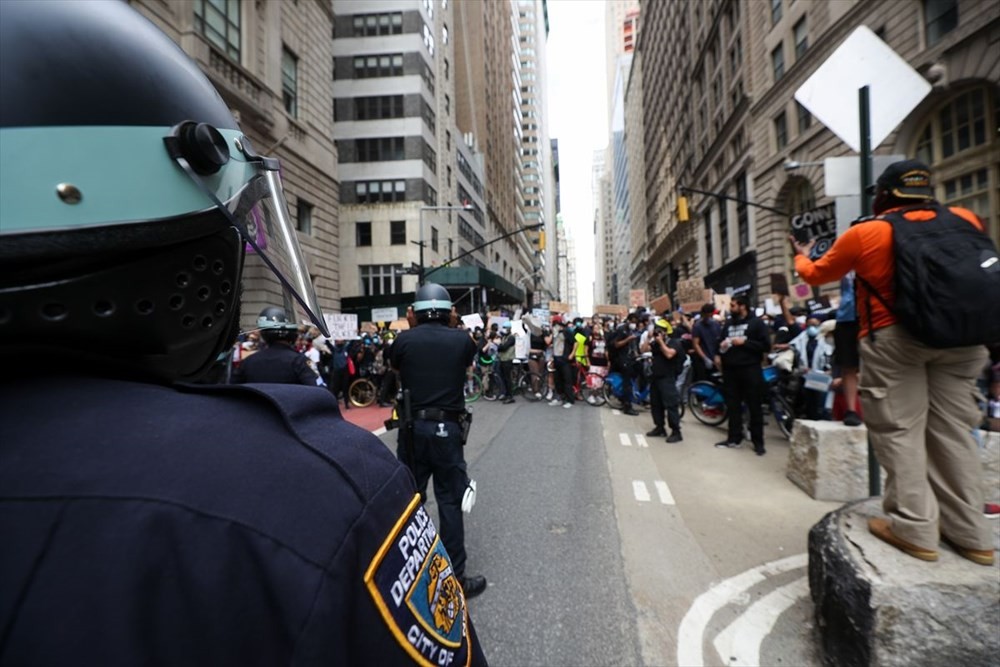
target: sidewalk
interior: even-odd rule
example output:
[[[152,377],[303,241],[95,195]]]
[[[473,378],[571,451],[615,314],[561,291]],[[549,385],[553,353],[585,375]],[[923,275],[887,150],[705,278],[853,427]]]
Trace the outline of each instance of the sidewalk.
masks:
[[[345,410],[340,403],[339,408],[342,416],[349,422],[376,434],[380,435],[385,432],[384,421],[390,418],[392,409],[391,407],[382,408],[375,404],[365,408],[358,408],[354,407]]]

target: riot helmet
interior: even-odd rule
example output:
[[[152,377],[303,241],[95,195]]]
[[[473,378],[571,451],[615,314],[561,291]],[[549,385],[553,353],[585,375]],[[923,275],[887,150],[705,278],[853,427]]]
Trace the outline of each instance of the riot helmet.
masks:
[[[439,284],[428,282],[418,288],[413,305],[413,310],[418,323],[424,323],[430,321],[440,321],[447,322],[453,305],[449,294],[445,288]]]
[[[239,326],[240,284],[244,269],[273,273],[283,289],[286,311],[299,306],[320,330],[327,333],[285,203],[276,160],[257,155],[224,101],[195,63],[159,29],[124,2],[0,2],[0,199],[0,350],[59,349],[81,364],[168,381],[199,378],[232,343]]]
[[[294,342],[298,334],[298,325],[289,319],[284,308],[271,306],[263,309],[260,313],[257,320],[257,327],[260,331],[263,339],[270,345],[277,341]]]

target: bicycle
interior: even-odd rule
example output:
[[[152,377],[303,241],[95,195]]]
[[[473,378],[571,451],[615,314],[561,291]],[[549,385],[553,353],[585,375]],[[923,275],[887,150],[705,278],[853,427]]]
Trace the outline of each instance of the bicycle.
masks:
[[[481,377],[474,371],[467,373],[466,381],[463,384],[464,399],[467,404],[475,401],[482,395],[483,389],[483,385]]]
[[[351,382],[348,388],[348,398],[352,405],[362,408],[367,407],[374,403],[378,395],[378,388],[371,378],[375,376],[370,364],[365,366],[360,370],[358,378]]]
[[[604,393],[605,378],[607,373],[607,367],[595,366],[587,366],[580,364],[576,364],[575,382],[573,388],[576,400],[583,401],[596,407],[603,405],[606,401]]]
[[[707,425],[716,426],[726,421],[728,414],[723,387],[722,374],[717,371],[711,374],[710,379],[693,383],[689,389],[688,404],[693,415],[701,422]],[[761,369],[766,386],[763,403],[767,413],[773,416],[779,429],[786,438],[790,439],[795,416],[793,409],[782,393],[779,370],[773,366],[768,366]],[[748,412],[744,405],[744,422],[748,420]]]

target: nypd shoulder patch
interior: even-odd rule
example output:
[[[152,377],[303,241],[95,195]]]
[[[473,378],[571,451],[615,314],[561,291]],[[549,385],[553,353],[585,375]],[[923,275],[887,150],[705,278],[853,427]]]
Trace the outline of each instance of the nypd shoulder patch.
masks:
[[[432,521],[417,494],[401,516],[371,562],[363,579],[383,619],[398,642],[417,663],[426,666],[469,665],[472,658],[469,648],[467,609],[461,586]]]

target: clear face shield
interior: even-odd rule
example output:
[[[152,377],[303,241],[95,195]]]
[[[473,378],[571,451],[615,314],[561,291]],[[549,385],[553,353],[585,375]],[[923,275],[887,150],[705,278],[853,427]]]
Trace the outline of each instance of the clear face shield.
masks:
[[[172,136],[165,139],[171,155],[197,185],[216,205],[218,209],[238,231],[246,245],[245,276],[269,272],[277,278],[282,288],[282,306],[292,321],[301,322],[308,318],[326,337],[330,335],[316,296],[296,234],[295,224],[289,213],[279,174],[278,160],[257,155],[246,138],[241,136],[233,142],[241,154],[234,155],[233,159],[243,162],[251,175],[245,185],[233,196],[228,198],[228,205],[222,202],[213,190],[191,165],[177,145],[171,143]]]

